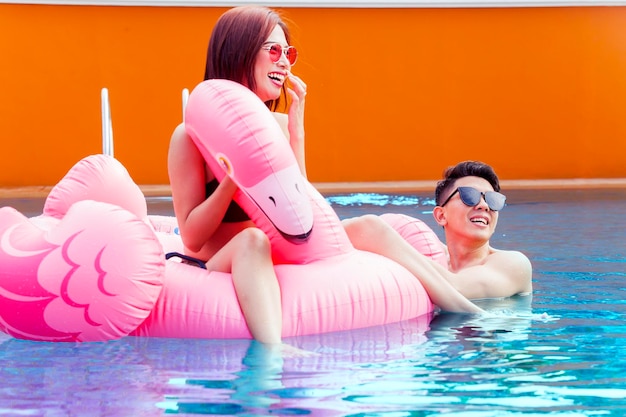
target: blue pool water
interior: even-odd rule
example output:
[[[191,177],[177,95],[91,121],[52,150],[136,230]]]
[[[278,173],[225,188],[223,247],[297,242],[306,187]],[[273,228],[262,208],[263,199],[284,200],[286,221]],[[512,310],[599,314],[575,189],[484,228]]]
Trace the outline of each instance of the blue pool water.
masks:
[[[626,211],[626,190],[509,191],[509,205],[503,210],[492,244],[498,248],[523,250],[533,262],[534,296],[480,302],[491,313],[487,316],[443,314],[391,325],[353,331],[287,339],[288,343],[319,354],[311,357],[288,358],[247,340],[226,341],[128,338],[104,343],[65,344],[27,342],[0,335],[0,416],[141,416],[182,415],[371,416],[626,416],[626,244],[624,240],[624,215]],[[422,218],[443,236],[430,217],[434,202],[425,195],[360,195],[328,196],[342,218],[366,213],[401,212]],[[29,200],[0,201],[2,205],[11,204],[29,214],[37,214],[41,202]],[[151,213],[171,214],[171,203],[166,199],[149,199]]]

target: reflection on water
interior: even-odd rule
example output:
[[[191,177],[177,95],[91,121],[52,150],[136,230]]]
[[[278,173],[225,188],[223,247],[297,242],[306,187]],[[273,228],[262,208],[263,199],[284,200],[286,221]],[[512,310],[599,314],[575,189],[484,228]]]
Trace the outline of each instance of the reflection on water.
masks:
[[[387,326],[290,339],[286,342],[320,355],[301,358],[284,357],[256,343],[243,340],[194,340],[129,338],[105,343],[64,344],[26,342],[0,335],[0,415],[97,416],[150,416],[170,414],[207,415],[424,416],[486,416],[521,415],[582,416],[621,416],[626,408],[626,324],[626,248],[621,227],[626,206],[626,190],[548,191],[537,192],[519,191],[509,193],[508,206],[502,211],[493,246],[521,250],[530,257],[535,271],[533,296],[478,301],[490,313],[483,315],[441,314]],[[350,203],[350,196],[343,196],[336,207],[342,217],[374,212],[396,211],[421,217],[439,233],[431,218],[432,205],[427,196],[359,197],[367,203]],[[153,214],[171,214],[171,200],[148,200]],[[417,206],[402,203],[417,200]],[[36,211],[35,202],[27,207]]]

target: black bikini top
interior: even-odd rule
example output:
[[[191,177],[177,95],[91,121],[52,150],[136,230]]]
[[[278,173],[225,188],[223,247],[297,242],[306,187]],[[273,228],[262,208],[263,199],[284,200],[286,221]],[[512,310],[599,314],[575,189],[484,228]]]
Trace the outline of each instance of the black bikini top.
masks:
[[[235,201],[231,201],[222,221],[226,223],[233,223],[246,221],[250,220],[249,216],[245,212]],[[205,193],[207,198],[214,193],[220,183],[216,180],[218,179],[214,179],[205,185]]]

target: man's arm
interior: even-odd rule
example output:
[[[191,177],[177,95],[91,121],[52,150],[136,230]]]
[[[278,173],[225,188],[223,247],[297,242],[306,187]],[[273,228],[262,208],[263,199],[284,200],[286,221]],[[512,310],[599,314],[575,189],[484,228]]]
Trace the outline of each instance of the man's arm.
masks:
[[[464,297],[449,281],[442,276],[443,267],[427,258],[410,245],[406,240],[390,226],[377,216],[367,215],[358,218],[345,220],[343,224],[353,245],[358,249],[379,254],[393,260],[406,268],[421,282],[434,304],[443,310],[451,312],[461,312],[476,313],[484,311]]]

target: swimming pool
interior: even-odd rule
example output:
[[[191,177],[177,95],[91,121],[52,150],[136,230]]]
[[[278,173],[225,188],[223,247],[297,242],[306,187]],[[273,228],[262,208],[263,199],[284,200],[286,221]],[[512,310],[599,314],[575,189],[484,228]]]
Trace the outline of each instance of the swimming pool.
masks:
[[[523,250],[533,262],[534,296],[480,302],[493,313],[488,317],[446,314],[368,329],[288,339],[288,343],[320,354],[314,357],[284,358],[253,342],[238,340],[225,341],[129,338],[103,343],[66,344],[20,341],[0,335],[0,416],[119,416],[198,415],[429,416],[499,416],[516,415],[587,416],[620,416],[626,413],[626,249],[623,230],[626,196],[625,189],[514,191],[507,192],[509,205],[503,210],[492,243],[497,248]],[[364,213],[401,212],[422,218],[442,236],[431,217],[433,201],[425,195],[358,194],[328,197],[342,218]],[[37,214],[41,202],[29,200],[2,201],[32,215]],[[149,199],[150,212],[158,214],[172,213],[169,199]]]

